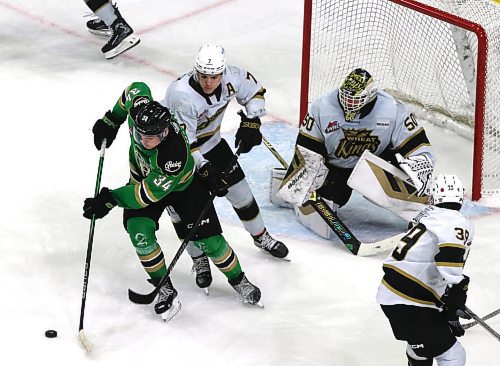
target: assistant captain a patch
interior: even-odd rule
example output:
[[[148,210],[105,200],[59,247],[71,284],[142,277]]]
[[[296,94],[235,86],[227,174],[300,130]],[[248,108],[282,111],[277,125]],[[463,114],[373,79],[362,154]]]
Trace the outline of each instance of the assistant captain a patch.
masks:
[[[330,121],[325,129],[325,133],[330,133],[335,131],[339,129],[340,127],[338,121]]]

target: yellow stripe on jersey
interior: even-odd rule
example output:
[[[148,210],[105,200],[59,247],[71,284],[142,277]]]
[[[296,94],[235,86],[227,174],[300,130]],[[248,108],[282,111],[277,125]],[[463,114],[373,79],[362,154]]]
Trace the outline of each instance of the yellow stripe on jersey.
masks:
[[[148,205],[147,203],[142,200],[140,193],[140,189],[141,185],[139,184],[137,184],[134,188],[134,195],[136,200],[141,207],[147,207]]]
[[[452,243],[442,243],[438,245],[439,252],[434,257],[437,266],[456,267],[464,267],[466,247],[462,244]]]
[[[423,127],[418,129],[416,133],[409,137],[396,147],[392,149],[399,153],[406,158],[420,148],[424,146],[431,146]]]
[[[440,297],[433,288],[398,267],[388,264],[383,264],[384,275],[383,280],[385,286],[390,290],[398,295],[411,301],[423,304],[429,304],[440,305],[441,303]]]

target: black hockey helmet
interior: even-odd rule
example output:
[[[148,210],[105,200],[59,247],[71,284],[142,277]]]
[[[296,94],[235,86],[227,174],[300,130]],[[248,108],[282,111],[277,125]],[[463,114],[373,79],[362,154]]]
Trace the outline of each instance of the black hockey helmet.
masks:
[[[362,68],[358,68],[348,73],[350,74],[344,79],[339,88],[339,99],[346,116],[346,120],[352,120],[357,113],[359,113],[362,108],[374,100],[375,100],[377,92],[377,88],[371,75],[368,71]]]
[[[170,124],[171,118],[171,114],[169,110],[156,101],[152,101],[143,105],[137,112],[135,116],[132,116],[135,122],[134,127],[139,134],[144,135],[161,135]]]

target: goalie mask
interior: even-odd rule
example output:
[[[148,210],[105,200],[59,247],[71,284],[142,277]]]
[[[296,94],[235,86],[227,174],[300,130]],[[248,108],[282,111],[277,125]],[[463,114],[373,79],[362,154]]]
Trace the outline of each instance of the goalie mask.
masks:
[[[217,75],[221,74],[225,71],[226,65],[226,57],[225,52],[223,47],[219,45],[209,44],[204,44],[199,50],[196,59],[194,68],[196,72],[201,74],[208,75]]]
[[[133,129],[134,140],[138,143],[142,145],[142,136],[158,136],[161,142],[168,134],[168,126],[170,125],[171,117],[170,111],[165,107],[156,102],[155,100],[144,105],[133,118],[135,123]]]
[[[439,174],[435,179],[431,191],[431,203],[434,205],[438,205],[444,203],[457,203],[462,205],[464,200],[464,194],[465,190],[461,181],[457,175],[449,174]]]
[[[358,114],[363,107],[375,99],[377,91],[377,88],[372,77],[369,72],[361,68],[357,68],[350,73],[345,79],[339,88],[339,99],[345,115],[345,119],[348,121],[352,121],[357,113]]]

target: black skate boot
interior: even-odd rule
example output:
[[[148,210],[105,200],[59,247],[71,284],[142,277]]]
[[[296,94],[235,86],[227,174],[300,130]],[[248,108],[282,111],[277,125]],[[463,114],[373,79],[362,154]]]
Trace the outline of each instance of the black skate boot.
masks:
[[[285,244],[271,237],[266,228],[264,233],[259,236],[253,236],[254,244],[261,249],[266,252],[277,258],[284,258],[288,255],[289,251]]]
[[[207,256],[204,254],[198,257],[192,257],[193,263],[192,272],[196,273],[196,284],[199,288],[206,289],[210,286],[212,282],[212,278],[209,261]]]
[[[233,280],[229,281],[230,284],[233,288],[242,298],[243,302],[253,305],[258,304],[260,300],[261,296],[261,292],[259,288],[249,282],[244,273],[242,272],[239,277]]]
[[[108,37],[112,35],[112,32],[110,28],[99,18],[89,20],[86,24],[87,28],[90,33],[102,36],[108,36]]]
[[[118,18],[112,23],[111,28],[112,33],[111,37],[104,47],[101,50],[104,55],[106,59],[111,59],[128,50],[132,48],[140,43],[140,39],[134,35],[133,30],[123,18],[118,14]]]
[[[181,308],[181,304],[177,297],[177,291],[173,286],[171,282],[170,277],[166,282],[161,288],[158,294],[158,298],[156,303],[154,306],[155,312],[160,315],[161,315],[164,321],[168,321],[172,319],[178,312]],[[157,278],[147,280],[156,287],[160,283],[161,279]]]

